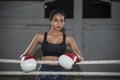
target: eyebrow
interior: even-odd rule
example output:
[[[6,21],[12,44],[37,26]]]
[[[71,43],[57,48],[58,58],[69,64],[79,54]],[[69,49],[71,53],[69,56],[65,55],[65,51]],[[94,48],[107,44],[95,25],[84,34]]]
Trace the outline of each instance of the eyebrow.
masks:
[[[57,18],[53,18],[53,19],[57,19],[58,20]],[[64,19],[59,19],[62,20],[66,20]]]

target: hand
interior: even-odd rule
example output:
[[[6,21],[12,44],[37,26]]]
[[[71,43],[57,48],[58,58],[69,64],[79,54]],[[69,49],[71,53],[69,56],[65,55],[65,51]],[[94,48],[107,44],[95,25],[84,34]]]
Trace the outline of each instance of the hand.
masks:
[[[76,52],[77,57],[77,61],[75,62],[79,62],[84,60],[84,58],[78,54]]]
[[[68,52],[69,53],[66,53],[60,56],[58,60],[59,63],[61,67],[65,68],[63,69],[68,69],[68,70],[72,68],[73,65],[82,60],[79,60],[78,56],[76,54]]]
[[[20,66],[23,71],[28,72],[35,70],[37,66],[37,61],[35,57],[28,54],[23,55],[21,57]]]

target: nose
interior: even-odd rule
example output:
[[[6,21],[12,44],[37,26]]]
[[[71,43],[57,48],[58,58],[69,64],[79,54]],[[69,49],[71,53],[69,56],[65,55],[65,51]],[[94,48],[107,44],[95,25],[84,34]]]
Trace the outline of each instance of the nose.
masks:
[[[60,21],[59,23],[58,21],[57,25],[61,25]]]
[[[63,22],[59,21],[58,20],[57,25],[61,25],[62,23]]]

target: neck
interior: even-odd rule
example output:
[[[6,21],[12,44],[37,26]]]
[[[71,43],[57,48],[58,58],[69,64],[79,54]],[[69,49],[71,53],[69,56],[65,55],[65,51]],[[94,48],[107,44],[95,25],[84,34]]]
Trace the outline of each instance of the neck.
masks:
[[[57,35],[61,35],[63,33],[61,31],[49,30],[48,32],[51,34]]]

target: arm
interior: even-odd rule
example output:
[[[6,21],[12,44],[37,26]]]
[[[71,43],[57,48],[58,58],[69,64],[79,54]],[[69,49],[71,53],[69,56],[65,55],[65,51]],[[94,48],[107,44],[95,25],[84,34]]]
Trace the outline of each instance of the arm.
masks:
[[[35,49],[38,44],[41,43],[42,37],[40,34],[37,34],[33,39],[32,41],[26,50],[20,57],[20,58],[25,55],[27,54],[31,55]]]
[[[77,54],[79,58],[80,56],[81,60],[85,60],[84,59],[79,49],[78,48],[76,43],[72,36],[67,36],[66,41],[67,45],[70,46],[71,50],[72,48],[73,53]]]

